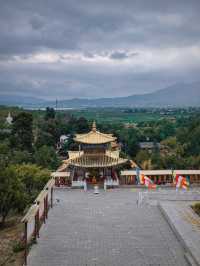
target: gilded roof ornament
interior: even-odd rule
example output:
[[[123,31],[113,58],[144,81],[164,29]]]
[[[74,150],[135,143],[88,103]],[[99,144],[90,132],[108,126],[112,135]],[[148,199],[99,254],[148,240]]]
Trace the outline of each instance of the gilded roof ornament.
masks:
[[[95,132],[96,132],[96,122],[94,120],[92,126],[92,131]]]

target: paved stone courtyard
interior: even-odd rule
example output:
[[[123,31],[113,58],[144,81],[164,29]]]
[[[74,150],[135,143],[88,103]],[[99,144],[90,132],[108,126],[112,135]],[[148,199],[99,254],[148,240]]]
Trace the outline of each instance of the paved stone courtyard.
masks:
[[[168,265],[188,265],[184,257],[184,251],[156,205],[155,206],[147,205],[137,206],[138,190],[128,189],[117,189],[105,192],[101,190],[99,195],[94,195],[92,191],[84,192],[79,190],[57,189],[55,192],[55,198],[60,200],[55,202],[54,208],[49,213],[49,218],[46,225],[43,226],[38,244],[33,246],[28,257],[28,265],[31,266],[94,266],[92,265],[105,266],[127,266],[132,265],[141,266],[150,265],[155,266],[159,265],[163,266]]]

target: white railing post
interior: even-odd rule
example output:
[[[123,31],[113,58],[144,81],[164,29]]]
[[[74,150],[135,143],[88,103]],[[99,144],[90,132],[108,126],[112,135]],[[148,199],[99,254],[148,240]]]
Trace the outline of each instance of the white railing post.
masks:
[[[106,192],[107,188],[107,183],[105,179],[104,181],[104,189]]]
[[[87,183],[85,179],[84,181],[84,190],[86,193],[87,189]]]

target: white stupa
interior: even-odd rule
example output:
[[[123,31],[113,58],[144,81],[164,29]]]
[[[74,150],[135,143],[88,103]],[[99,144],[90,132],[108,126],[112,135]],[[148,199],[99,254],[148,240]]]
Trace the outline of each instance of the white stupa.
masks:
[[[7,118],[6,117],[6,121],[10,126],[12,123],[13,119],[9,111]]]

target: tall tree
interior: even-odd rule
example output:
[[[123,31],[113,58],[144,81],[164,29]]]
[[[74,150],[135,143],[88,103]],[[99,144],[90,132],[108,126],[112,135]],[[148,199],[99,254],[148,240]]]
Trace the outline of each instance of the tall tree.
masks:
[[[9,145],[9,143],[4,141],[5,142],[0,143],[0,168],[2,172],[2,168],[3,169],[9,165],[11,157],[11,153]]]
[[[31,151],[32,150],[33,134],[32,130],[33,128],[33,118],[31,113],[24,112],[20,112],[15,118],[14,116],[12,131],[11,144],[12,144],[14,148],[18,148],[18,149]]]
[[[77,132],[82,133],[88,132],[89,130],[89,125],[87,119],[83,117],[80,117],[77,121],[76,125],[77,123]]]
[[[45,119],[47,120],[51,119],[55,119],[55,115],[56,115],[54,108],[48,107],[46,108]]]

